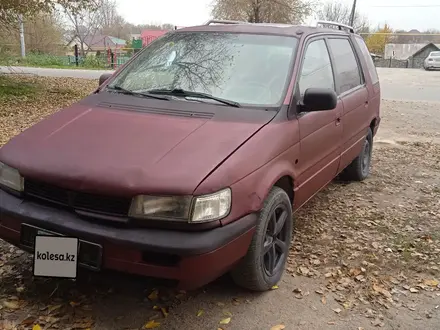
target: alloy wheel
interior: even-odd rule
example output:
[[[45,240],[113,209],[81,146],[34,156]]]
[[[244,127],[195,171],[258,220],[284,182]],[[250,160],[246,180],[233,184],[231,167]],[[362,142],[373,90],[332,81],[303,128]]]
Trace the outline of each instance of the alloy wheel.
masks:
[[[262,257],[263,268],[268,276],[273,276],[283,269],[284,264],[289,248],[289,234],[288,230],[289,226],[286,225],[289,220],[288,217],[289,213],[285,205],[279,205],[273,210],[268,222],[263,246]]]

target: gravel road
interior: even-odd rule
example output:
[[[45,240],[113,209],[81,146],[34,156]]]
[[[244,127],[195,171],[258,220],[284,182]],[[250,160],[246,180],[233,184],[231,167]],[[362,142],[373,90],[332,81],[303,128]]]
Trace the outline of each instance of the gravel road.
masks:
[[[164,282],[119,274],[85,274],[78,282],[32,279],[30,257],[0,240],[0,329],[27,328],[38,322],[44,330],[54,324],[57,329],[84,329],[90,327],[101,330],[140,329],[153,320],[160,324],[159,329],[237,329],[241,330],[278,329],[339,329],[344,330],[363,329],[438,330],[440,322],[440,122],[440,72],[380,69],[379,73],[383,87],[382,124],[375,141],[373,173],[365,183],[344,184],[336,180],[296,215],[297,228],[286,273],[278,289],[262,294],[250,293],[235,287],[227,276],[195,292],[177,292]],[[49,100],[42,103],[46,110],[39,116],[32,111],[27,111],[22,104],[12,104],[4,117],[0,116],[0,127],[11,137],[41,118],[65,105],[70,100],[64,99],[58,103]],[[53,84],[65,87],[69,84],[93,88],[94,83],[77,80],[45,78]],[[88,72],[86,77],[96,79],[99,75],[97,71]],[[69,70],[82,75],[84,70]],[[148,297],[156,289],[159,294]],[[33,104],[33,109],[42,108]]]

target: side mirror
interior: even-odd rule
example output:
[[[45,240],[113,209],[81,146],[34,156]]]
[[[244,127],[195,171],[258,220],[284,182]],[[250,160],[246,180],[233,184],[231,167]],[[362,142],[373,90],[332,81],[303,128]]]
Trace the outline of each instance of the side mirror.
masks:
[[[302,104],[303,111],[309,111],[307,112],[316,111],[321,111],[332,110],[336,108],[337,104],[337,95],[334,90],[323,88],[308,88],[305,92],[303,99]]]
[[[105,73],[101,75],[99,79],[99,86],[101,86],[106,80],[112,76],[112,73]]]

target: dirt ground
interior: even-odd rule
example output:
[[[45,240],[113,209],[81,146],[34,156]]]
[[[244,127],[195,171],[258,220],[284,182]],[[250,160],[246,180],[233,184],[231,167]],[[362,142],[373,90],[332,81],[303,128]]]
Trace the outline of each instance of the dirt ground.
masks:
[[[437,102],[383,100],[382,123],[375,142],[372,176],[363,183],[346,183],[336,180],[295,215],[297,227],[286,274],[277,288],[265,294],[249,293],[234,286],[228,276],[194,292],[178,292],[165,282],[112,273],[98,274],[85,273],[76,281],[31,278],[30,256],[0,240],[0,329],[138,329],[145,328],[176,329],[356,329],[440,329],[440,165],[440,92]],[[0,99],[0,145],[33,123],[84,95],[95,87],[95,81],[66,78],[19,78],[41,86],[37,93],[20,99]],[[403,80],[394,72],[380,75],[386,88],[395,88]],[[412,71],[419,80],[427,79],[424,71]],[[430,72],[429,79],[440,79],[440,73]]]

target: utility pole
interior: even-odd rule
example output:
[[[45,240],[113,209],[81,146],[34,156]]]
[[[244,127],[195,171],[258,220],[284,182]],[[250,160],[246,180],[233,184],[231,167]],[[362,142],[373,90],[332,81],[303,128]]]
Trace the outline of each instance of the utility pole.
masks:
[[[356,6],[357,0],[353,0],[352,11],[351,10],[350,22],[350,26],[353,26],[354,24],[355,15],[356,11]]]
[[[23,17],[21,13],[19,16],[19,27],[20,37],[21,53],[21,57],[24,58],[25,58],[26,54],[25,49],[24,29],[24,26]]]

